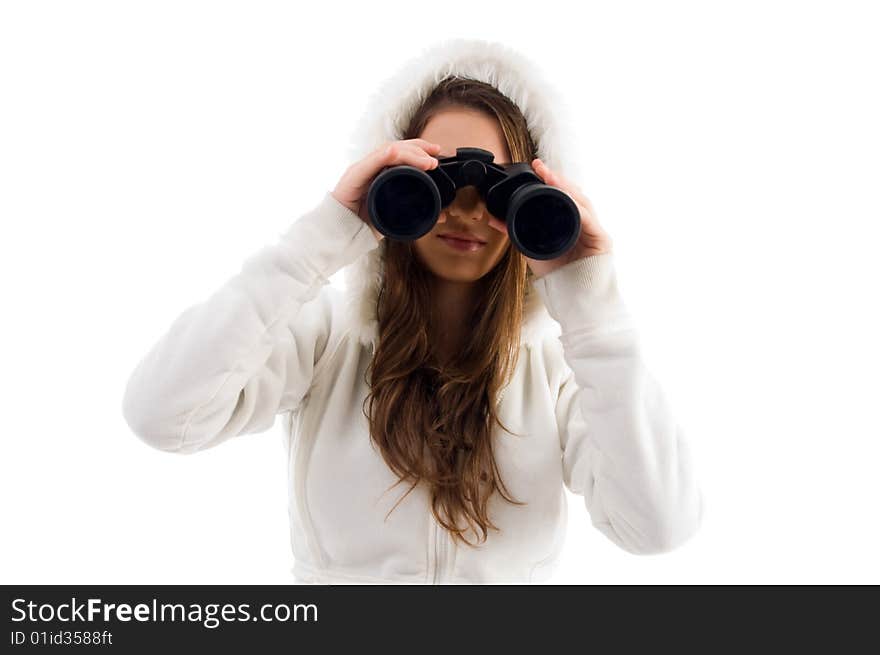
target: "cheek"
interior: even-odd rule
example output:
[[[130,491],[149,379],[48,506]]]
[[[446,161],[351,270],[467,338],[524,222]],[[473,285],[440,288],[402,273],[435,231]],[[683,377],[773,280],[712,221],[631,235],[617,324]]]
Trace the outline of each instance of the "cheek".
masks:
[[[431,232],[429,234],[412,242],[413,251],[420,256],[424,256],[427,252],[431,251],[435,244],[431,240]]]
[[[511,247],[511,243],[508,237],[505,236],[496,243],[492,244],[493,248],[492,255],[492,265],[496,264],[504,255],[509,247]]]

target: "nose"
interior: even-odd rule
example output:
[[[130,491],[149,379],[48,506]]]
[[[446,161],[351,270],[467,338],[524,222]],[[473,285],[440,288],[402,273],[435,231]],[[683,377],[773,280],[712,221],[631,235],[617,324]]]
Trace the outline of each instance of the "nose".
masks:
[[[467,186],[458,189],[454,201],[447,207],[447,213],[452,217],[456,217],[465,220],[471,219],[479,221],[483,219],[486,209],[478,190],[475,186]]]

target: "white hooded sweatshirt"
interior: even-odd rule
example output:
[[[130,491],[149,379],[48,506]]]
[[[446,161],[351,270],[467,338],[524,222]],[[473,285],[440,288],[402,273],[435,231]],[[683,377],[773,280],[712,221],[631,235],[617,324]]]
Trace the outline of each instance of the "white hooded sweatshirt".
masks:
[[[695,534],[701,522],[702,496],[685,436],[673,417],[662,390],[641,360],[637,333],[617,286],[612,252],[575,260],[535,280],[526,297],[519,357],[513,376],[496,399],[500,419],[516,436],[495,427],[493,445],[498,470],[512,497],[527,504],[514,506],[496,494],[489,501],[489,516],[500,531],[490,530],[487,541],[475,547],[456,544],[432,516],[429,490],[420,483],[388,514],[410,485],[400,484],[371,441],[362,404],[368,391],[364,376],[377,340],[376,300],[383,274],[384,245],[357,215],[336,201],[328,191],[275,242],[248,258],[240,271],[208,298],[183,312],[135,368],[126,387],[122,412],[135,433],[154,448],[184,454],[216,446],[230,438],[267,431],[282,414],[289,475],[289,517],[296,583],[522,583],[547,581],[555,569],[564,541],[568,516],[565,489],[582,496],[591,524],[631,554],[661,553],[677,547]],[[378,89],[355,132],[352,162],[387,140],[398,140],[415,109],[441,78],[450,73],[490,83],[516,103],[524,114],[541,158],[552,168],[574,177],[563,129],[565,107],[529,61],[505,45],[473,39],[451,39],[429,48]],[[330,275],[345,268],[346,292],[328,284]]]

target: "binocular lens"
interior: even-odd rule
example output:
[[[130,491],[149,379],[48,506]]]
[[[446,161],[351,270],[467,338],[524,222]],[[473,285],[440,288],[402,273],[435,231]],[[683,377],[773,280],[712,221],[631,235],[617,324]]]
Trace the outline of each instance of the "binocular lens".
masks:
[[[416,176],[404,174],[388,175],[383,183],[376,186],[373,199],[375,206],[374,216],[378,219],[376,228],[387,235],[392,235],[399,239],[418,238],[431,229],[436,220],[439,209],[439,203],[424,180]]]
[[[512,225],[516,240],[527,247],[534,257],[557,255],[570,245],[571,236],[576,226],[572,226],[572,213],[568,203],[557,196],[545,195],[533,195],[522,202],[518,208]]]

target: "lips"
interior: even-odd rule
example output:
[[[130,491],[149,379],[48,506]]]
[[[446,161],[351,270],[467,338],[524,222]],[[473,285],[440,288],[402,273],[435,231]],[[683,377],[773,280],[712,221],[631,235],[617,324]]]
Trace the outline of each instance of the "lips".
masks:
[[[454,239],[460,241],[472,242],[478,244],[485,245],[486,241],[485,240],[470,234],[457,232],[450,232],[448,233],[440,234],[439,237],[443,238]]]
[[[476,241],[471,238],[465,239],[461,239],[445,235],[438,235],[441,241],[453,249],[464,252],[474,252],[486,246],[485,242]]]

